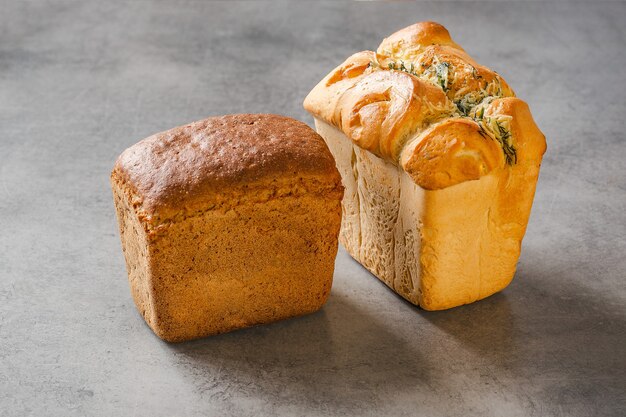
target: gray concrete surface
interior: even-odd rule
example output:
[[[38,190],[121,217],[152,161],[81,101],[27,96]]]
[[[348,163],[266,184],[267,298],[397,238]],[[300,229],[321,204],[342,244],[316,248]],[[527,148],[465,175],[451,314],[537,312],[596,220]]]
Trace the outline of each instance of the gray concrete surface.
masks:
[[[626,416],[626,77],[626,3],[471,3],[211,3],[196,1],[68,2],[0,1],[0,416],[260,416],[264,415],[583,416]],[[352,52],[375,47],[386,33],[426,18],[441,21],[471,54],[504,75],[520,96],[528,101],[548,140],[548,149],[516,279],[504,292],[476,304],[443,312],[426,313],[402,301],[340,250],[332,296],[322,311],[311,316],[180,345],[167,345],[152,334],[134,308],[129,293],[108,182],[113,160],[122,150],[146,135],[210,115],[237,112],[276,112],[311,122],[301,107],[302,98],[324,74]]]

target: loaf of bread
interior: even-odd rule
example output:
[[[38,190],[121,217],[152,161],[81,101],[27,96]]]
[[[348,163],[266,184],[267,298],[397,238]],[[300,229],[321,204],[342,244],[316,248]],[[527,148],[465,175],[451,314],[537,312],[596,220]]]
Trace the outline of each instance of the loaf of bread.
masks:
[[[132,296],[139,311],[156,334],[166,341],[181,341],[314,312],[325,303],[331,287],[340,225],[343,188],[333,158],[322,138],[303,123],[281,116],[247,114],[210,118],[151,136],[124,151],[118,159],[110,176]]]
[[[340,241],[354,258],[405,299],[428,310],[446,309],[479,300],[505,288],[513,278],[529,216],[542,157],[546,148],[544,136],[535,124],[526,103],[516,97],[503,78],[495,72],[478,64],[454,41],[443,26],[432,22],[422,22],[400,30],[384,40],[375,52],[367,51],[354,54],[324,78],[305,99],[304,106],[314,117],[317,130],[323,136],[335,158],[345,187]]]

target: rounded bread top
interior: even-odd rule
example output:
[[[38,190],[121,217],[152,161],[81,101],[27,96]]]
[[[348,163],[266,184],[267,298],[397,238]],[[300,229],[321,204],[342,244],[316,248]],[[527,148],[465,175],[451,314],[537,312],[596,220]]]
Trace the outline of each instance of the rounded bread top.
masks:
[[[403,168],[424,189],[441,189],[489,174],[493,169],[510,167],[530,161],[539,162],[545,150],[545,139],[535,124],[524,102],[517,98],[504,79],[494,71],[477,63],[454,41],[443,26],[434,22],[420,22],[394,33],[382,42],[376,52],[365,51],[354,54],[327,75],[309,94],[304,102],[304,108],[316,117],[338,128],[356,145]],[[519,124],[514,117],[520,117]]]
[[[287,117],[270,114],[236,114],[209,118],[152,135],[127,149],[117,159],[111,177],[125,183],[141,201],[142,209],[149,215],[161,207],[174,208],[181,207],[212,194],[223,192],[239,187],[252,187],[274,181],[293,181],[305,177],[314,177],[319,181],[335,185],[340,184],[340,177],[331,154],[322,138],[304,123]]]
[[[435,22],[426,21],[417,23],[402,29],[396,32],[382,41],[376,52],[382,57],[390,57],[408,60],[417,56],[424,51],[424,49],[430,45],[445,45],[463,51],[463,49],[453,41],[447,29],[443,26]]]

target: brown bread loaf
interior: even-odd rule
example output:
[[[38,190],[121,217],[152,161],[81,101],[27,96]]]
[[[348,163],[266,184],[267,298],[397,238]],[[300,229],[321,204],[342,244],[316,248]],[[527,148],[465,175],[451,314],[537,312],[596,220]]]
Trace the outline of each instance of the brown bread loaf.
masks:
[[[332,157],[322,138],[305,124],[282,116],[245,114],[210,118],[151,136],[124,151],[118,159],[111,175],[111,180],[132,295],[136,305],[148,324],[160,338],[170,341],[181,341],[314,312],[324,304],[331,288],[341,216],[342,184]]]

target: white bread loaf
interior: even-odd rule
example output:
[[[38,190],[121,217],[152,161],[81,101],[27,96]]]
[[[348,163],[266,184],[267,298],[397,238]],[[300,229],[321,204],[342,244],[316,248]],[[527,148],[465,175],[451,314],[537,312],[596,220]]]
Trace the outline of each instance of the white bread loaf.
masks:
[[[384,40],[376,52],[366,51],[354,54],[322,80],[305,99],[304,106],[315,118],[316,128],[333,153],[345,187],[340,241],[354,258],[405,299],[428,310],[446,309],[482,299],[505,288],[513,278],[529,216],[542,157],[546,148],[544,136],[534,122],[526,103],[516,97],[502,77],[472,60],[451,38],[444,26],[431,22],[422,22],[403,29]]]

